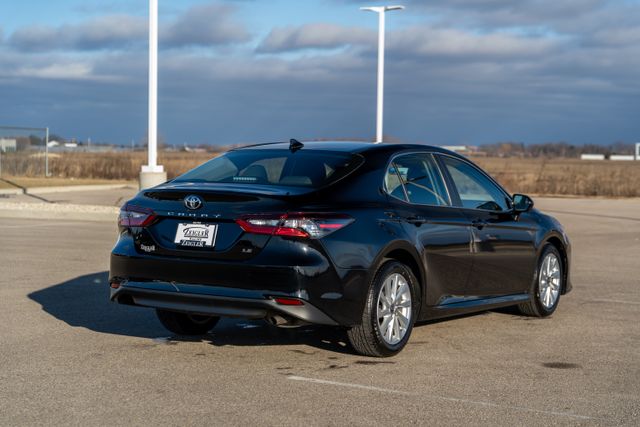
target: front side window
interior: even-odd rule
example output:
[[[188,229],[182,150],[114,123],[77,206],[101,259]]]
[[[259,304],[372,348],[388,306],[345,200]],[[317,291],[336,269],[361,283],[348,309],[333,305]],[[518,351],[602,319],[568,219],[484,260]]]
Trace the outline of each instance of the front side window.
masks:
[[[426,205],[445,206],[450,204],[449,199],[444,182],[437,166],[432,156],[427,153],[417,153],[396,157],[390,165],[385,178],[385,183],[388,193],[392,196],[416,204]]]
[[[463,207],[471,209],[478,209],[494,211],[507,211],[509,208],[507,202],[506,196],[502,190],[498,187],[479,170],[466,162],[446,156],[441,157],[453,181],[462,202]]]

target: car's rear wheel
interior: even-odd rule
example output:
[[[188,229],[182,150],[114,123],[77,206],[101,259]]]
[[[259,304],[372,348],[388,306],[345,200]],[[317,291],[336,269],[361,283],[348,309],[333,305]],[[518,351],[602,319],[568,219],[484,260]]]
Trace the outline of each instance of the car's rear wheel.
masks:
[[[556,309],[558,305],[563,287],[564,274],[561,255],[555,246],[547,244],[544,248],[539,258],[537,271],[535,279],[532,285],[531,299],[525,303],[522,303],[518,306],[522,314],[538,317],[545,317],[551,315]]]
[[[409,339],[417,313],[418,288],[417,281],[410,269],[404,264],[394,261],[387,261],[377,272],[370,287],[363,315],[361,324],[353,327],[348,332],[348,337],[351,344],[358,353],[368,356],[381,357],[393,356],[403,349]]]
[[[201,335],[205,334],[212,329],[219,322],[219,317],[205,316],[172,311],[160,309],[156,309],[156,313],[160,321],[165,328],[174,333],[180,335]]]

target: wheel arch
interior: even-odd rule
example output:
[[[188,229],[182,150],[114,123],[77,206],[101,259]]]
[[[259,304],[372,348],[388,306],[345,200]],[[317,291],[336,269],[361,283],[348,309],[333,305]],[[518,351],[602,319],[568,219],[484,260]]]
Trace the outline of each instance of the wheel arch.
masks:
[[[415,249],[407,242],[398,241],[392,243],[383,249],[379,254],[374,263],[375,268],[372,272],[373,276],[384,263],[390,260],[395,260],[409,267],[416,279],[420,290],[419,301],[418,300],[420,309],[417,313],[421,313],[422,303],[426,296],[426,272]]]
[[[564,242],[560,236],[552,234],[543,239],[539,252],[538,256],[539,256],[544,247],[549,243],[557,249],[561,256],[563,278],[561,294],[566,294],[569,274],[569,263],[568,252]]]

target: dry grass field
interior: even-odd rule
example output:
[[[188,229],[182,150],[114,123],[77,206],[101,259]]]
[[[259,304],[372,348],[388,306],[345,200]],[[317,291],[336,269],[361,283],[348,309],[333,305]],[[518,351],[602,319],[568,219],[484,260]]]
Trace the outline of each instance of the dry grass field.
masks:
[[[640,162],[582,161],[577,159],[557,158],[553,159],[535,158],[487,158],[480,157],[472,159],[491,174],[511,192],[545,195],[572,195],[618,197],[640,197]],[[53,178],[66,178],[100,180],[136,180],[142,164],[146,163],[146,152],[115,152],[111,153],[50,153],[50,171]],[[2,163],[2,177],[41,177],[44,173],[44,163],[41,155],[28,155],[21,153],[3,154]],[[167,170],[169,178],[174,177],[217,155],[216,153],[172,152],[160,152],[159,161]]]
[[[640,161],[584,161],[577,159],[558,158],[554,159],[536,158],[473,158],[473,160],[487,171],[512,193],[517,193],[548,195],[570,195],[593,196],[622,197],[640,197]]]
[[[61,178],[88,179],[137,180],[142,165],[147,163],[147,152],[123,152],[89,153],[82,152],[68,153],[49,153],[49,169],[52,177]],[[3,176],[20,177],[36,177],[44,175],[44,162],[42,153],[28,155],[20,152],[3,154],[2,167]],[[159,152],[159,163],[163,165],[170,179],[204,162],[217,155],[215,153],[175,152]]]

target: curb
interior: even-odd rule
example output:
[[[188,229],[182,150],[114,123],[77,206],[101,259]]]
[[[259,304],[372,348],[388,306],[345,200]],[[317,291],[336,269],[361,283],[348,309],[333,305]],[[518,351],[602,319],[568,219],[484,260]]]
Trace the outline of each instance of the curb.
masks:
[[[0,189],[0,195],[19,195],[24,194],[24,190],[19,188],[14,188],[12,189]]]
[[[107,206],[89,205],[59,204],[27,203],[0,202],[0,218],[37,219],[55,219],[88,221],[97,222],[111,222],[115,224],[120,208]]]
[[[10,195],[33,194],[45,194],[65,192],[73,192],[92,191],[109,190],[127,188],[135,188],[130,184],[125,183],[121,184],[111,184],[89,185],[54,186],[42,187],[20,188],[0,189],[0,195]]]
[[[130,187],[132,185],[124,183],[126,184],[115,184],[93,185],[84,185],[62,186],[40,187],[34,187],[24,189],[24,194],[43,194],[65,192],[95,191],[118,189]]]

